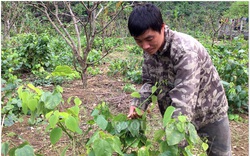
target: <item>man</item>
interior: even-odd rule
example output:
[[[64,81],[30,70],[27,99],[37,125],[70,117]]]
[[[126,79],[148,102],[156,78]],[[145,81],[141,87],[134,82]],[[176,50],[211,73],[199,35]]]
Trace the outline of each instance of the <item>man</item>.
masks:
[[[155,6],[151,4],[146,4],[135,6],[128,20],[128,29],[138,45],[143,49],[144,53],[143,55],[144,59],[142,77],[144,83],[139,92],[142,97],[139,99],[135,98],[131,104],[128,116],[131,119],[140,117],[135,110],[136,106],[144,111],[146,110],[151,101],[144,102],[142,106],[141,103],[147,99],[151,94],[151,88],[156,82],[160,84],[158,89],[163,91],[157,94],[159,110],[163,116],[167,107],[171,105],[177,108],[172,117],[177,117],[180,113],[187,116],[188,118],[195,126],[199,135],[206,136],[208,137],[209,148],[208,153],[209,156],[227,156],[231,155],[231,144],[229,124],[227,113],[228,105],[225,93],[218,74],[205,48],[195,39],[188,35],[170,30],[167,25],[164,24],[160,10]]]

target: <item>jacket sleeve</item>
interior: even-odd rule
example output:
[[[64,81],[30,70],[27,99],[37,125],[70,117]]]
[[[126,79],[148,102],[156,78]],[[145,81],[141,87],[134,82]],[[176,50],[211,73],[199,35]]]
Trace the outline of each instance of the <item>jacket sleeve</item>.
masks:
[[[176,76],[174,82],[174,87],[169,93],[172,102],[171,104],[177,109],[174,113],[173,117],[177,117],[180,113],[187,116],[190,120],[192,119],[194,115],[194,111],[196,106],[199,88],[200,80],[200,72],[201,68],[199,64],[199,60],[198,55],[196,52],[188,51],[189,52],[185,52],[177,53],[174,57],[174,70],[176,74]]]
[[[154,84],[153,83],[150,77],[149,71],[150,69],[150,64],[146,53],[144,53],[144,62],[142,68],[142,77],[143,85],[139,91],[141,97],[139,98],[134,98],[131,104],[132,105],[137,107],[145,111],[150,103],[151,103],[151,98],[147,98],[152,94],[152,90],[151,89]]]

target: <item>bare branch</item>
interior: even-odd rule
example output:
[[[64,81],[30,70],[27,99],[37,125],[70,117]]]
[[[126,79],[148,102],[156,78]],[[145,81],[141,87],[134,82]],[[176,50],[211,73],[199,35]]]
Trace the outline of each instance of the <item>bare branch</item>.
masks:
[[[72,48],[74,52],[75,53],[80,56],[81,55],[77,52],[77,48],[73,40],[67,30],[64,26],[60,19],[59,20],[58,11],[58,6],[57,2],[54,2],[54,5],[56,9],[56,14],[55,14],[52,12],[50,13],[54,14],[54,15],[56,18],[60,26],[66,35],[70,42],[72,46]]]
[[[59,28],[54,22],[51,18],[48,12],[48,9],[46,5],[42,2],[41,1],[40,7],[41,5],[44,9],[44,10],[40,8],[37,4],[31,3],[31,5],[39,10],[44,13],[52,25],[56,30],[64,39],[73,50],[73,45],[71,43],[62,32]]]
[[[82,0],[81,2],[83,6],[84,6],[87,11],[89,11],[89,9]]]
[[[97,18],[102,11],[103,9],[103,7],[100,3],[101,7],[101,8],[95,17],[95,20]]]
[[[72,10],[69,2],[65,2],[65,4],[68,8],[70,12],[72,19],[74,23],[76,34],[76,35],[78,42],[78,52],[81,52],[81,42],[79,30],[78,28],[76,19],[74,14]]]

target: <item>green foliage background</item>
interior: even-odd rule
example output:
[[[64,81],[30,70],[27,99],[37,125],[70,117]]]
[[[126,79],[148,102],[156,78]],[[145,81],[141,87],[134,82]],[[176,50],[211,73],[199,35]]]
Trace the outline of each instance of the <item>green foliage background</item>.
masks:
[[[67,80],[73,80],[80,77],[76,73],[74,76],[50,75],[56,67],[66,65],[73,69],[73,57],[72,50],[63,39],[53,28],[44,15],[40,15],[38,10],[29,5],[24,2],[7,2],[1,2],[5,7],[1,7],[2,15],[2,35],[6,31],[4,26],[7,16],[10,20],[16,13],[21,14],[14,21],[9,33],[9,38],[2,39],[1,59],[2,91],[4,93],[2,97],[2,104],[3,112],[7,114],[11,114],[13,120],[18,120],[12,115],[20,112],[20,101],[15,95],[15,88],[26,81],[31,81],[35,85],[54,85],[61,84]],[[162,2],[153,1],[153,3],[161,9],[165,23],[172,29],[192,35],[200,41],[207,48],[222,79],[227,95],[230,107],[230,113],[247,113],[248,111],[248,48],[248,41],[244,40],[242,36],[239,36],[230,41],[224,40],[219,41],[215,44],[212,43],[216,40],[214,35],[217,24],[220,19],[225,17],[234,18],[248,17],[249,2],[245,1],[237,2],[227,2],[223,1],[219,2],[214,1],[210,2],[177,1],[171,2]],[[130,36],[127,29],[127,19],[133,7],[126,7],[119,15],[117,19],[105,30],[105,44],[103,45],[101,38],[103,34],[101,34],[95,38],[93,48],[89,54],[87,61],[96,63],[89,67],[87,71],[89,75],[94,76],[102,73],[99,67],[103,63],[108,62],[108,76],[123,76],[123,80],[127,83],[141,83],[141,78],[142,52]],[[98,62],[94,62],[101,58],[102,51],[104,47],[108,48],[113,47],[117,47],[112,51],[124,54],[127,58],[104,59]],[[119,2],[102,2],[110,6],[102,13],[102,19],[106,20],[117,10],[117,6],[122,4]],[[72,9],[83,19],[87,18],[87,11],[77,2],[72,2]],[[74,28],[71,29],[70,25],[65,18],[64,26],[69,28],[71,34],[74,34]],[[82,38],[82,45],[86,46],[86,39]],[[130,5],[132,2],[124,2],[124,5]],[[97,27],[101,27],[101,21],[98,21]],[[12,10],[9,9],[15,7],[17,8]],[[62,13],[65,10],[61,8]]]

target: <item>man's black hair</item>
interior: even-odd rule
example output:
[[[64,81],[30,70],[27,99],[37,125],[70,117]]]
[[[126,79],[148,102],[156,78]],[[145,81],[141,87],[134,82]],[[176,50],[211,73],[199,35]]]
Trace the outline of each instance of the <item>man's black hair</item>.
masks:
[[[148,3],[144,4],[140,4],[134,7],[134,8],[129,17],[128,24],[128,28],[131,35],[132,36],[137,37],[143,34],[146,30],[151,28],[151,29],[160,33],[161,31],[162,26],[163,22],[162,15],[159,9],[155,5]]]

